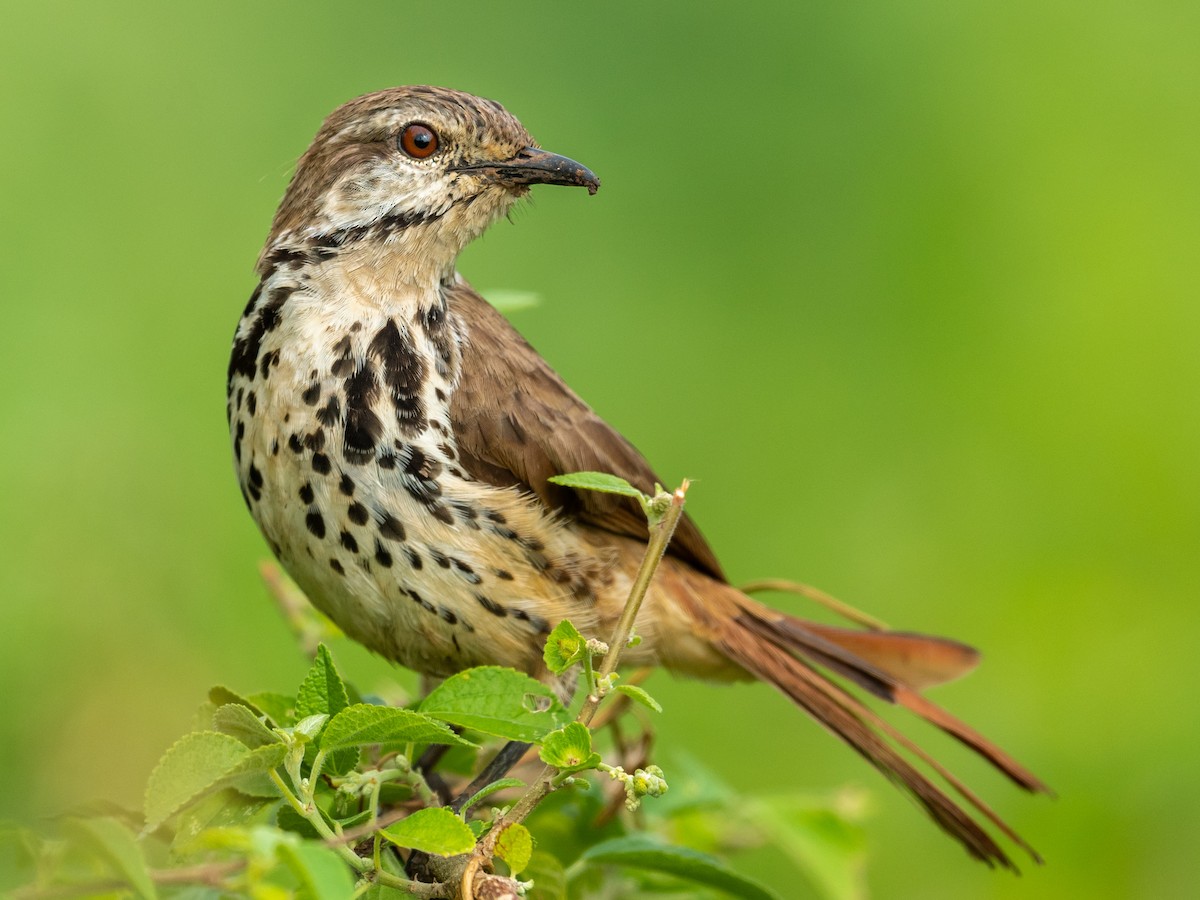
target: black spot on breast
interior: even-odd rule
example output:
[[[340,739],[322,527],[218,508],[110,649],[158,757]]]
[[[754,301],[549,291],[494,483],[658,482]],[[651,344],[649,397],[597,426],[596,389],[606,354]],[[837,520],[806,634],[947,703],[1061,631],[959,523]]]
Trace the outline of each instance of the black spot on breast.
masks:
[[[393,564],[393,558],[389,552],[383,547],[382,543],[377,540],[375,544],[375,551],[374,558],[378,564],[386,568],[390,568]]]
[[[326,532],[325,523],[320,513],[311,510],[306,516],[305,523],[308,530],[316,537],[320,539],[325,537]]]
[[[381,380],[395,408],[397,422],[403,433],[412,435],[423,431],[425,411],[420,394],[426,375],[424,361],[394,320],[390,320],[375,336],[368,346],[368,354],[379,361]]]
[[[251,483],[247,488],[251,498],[255,501],[261,500],[261,489]]]
[[[261,375],[264,379],[268,377],[269,369],[273,366],[278,365],[280,358],[280,351],[277,349],[264,354],[260,359],[260,369]]]
[[[365,506],[357,502],[353,502],[348,509],[348,517],[353,523],[361,526],[366,524],[369,518],[369,513]]]
[[[348,474],[343,473],[339,483],[339,489],[341,493],[347,496],[352,496],[355,489],[355,484]]]
[[[435,613],[436,609],[431,603],[426,600],[417,592],[411,589],[406,591],[410,598],[428,612]]]
[[[344,442],[347,459],[354,464],[364,464],[373,457],[378,443],[382,436],[383,424],[373,407],[378,395],[379,388],[374,369],[368,361],[363,368],[345,380],[346,413]]]
[[[410,567],[414,570],[419,570],[423,568],[423,559],[416,550],[410,547],[405,547],[406,555],[407,555]]]
[[[252,463],[249,466],[248,474],[250,483],[254,488],[261,488],[263,484],[263,478],[259,469]]]
[[[313,432],[305,436],[304,441],[304,446],[311,450],[318,451],[324,448],[325,442],[325,434],[323,429],[318,428]]]
[[[260,315],[254,320],[241,338],[235,338],[227,375],[227,386],[231,386],[234,374],[239,374],[251,380],[255,374],[262,338],[266,332]],[[261,294],[262,286],[261,281],[252,294],[243,314],[243,322],[252,314]]]
[[[508,615],[508,610],[501,605],[495,602],[486,596],[478,593],[475,598],[479,604],[485,608],[489,612],[499,617],[504,617]]]
[[[311,483],[306,482],[299,490],[299,498],[306,504],[311,504],[314,500],[314,492]]]
[[[456,558],[451,558],[451,562],[458,573],[467,581],[472,584],[480,584],[483,579],[473,568],[466,563]]]
[[[421,316],[421,323],[436,353],[435,366],[439,375],[446,377],[450,374],[451,366],[454,356],[454,340],[453,335],[447,325],[445,309],[441,303],[432,306],[425,310]]]
[[[356,554],[358,551],[358,545],[356,540],[350,532],[346,531],[342,531],[339,537],[341,545],[350,552]]]
[[[311,463],[313,470],[319,474],[326,475],[330,473],[331,469],[331,464],[328,457],[321,453],[315,453],[312,458]]]
[[[446,442],[438,443],[438,450],[446,460],[453,461],[456,457],[455,448]]]
[[[257,399],[254,391],[250,391],[246,398],[246,406],[248,414],[252,416],[256,413],[257,405]]]
[[[458,620],[457,616],[445,606],[441,606],[439,609],[439,614],[443,620],[452,625],[457,624]]]
[[[329,371],[340,379],[354,371],[354,360],[350,358],[350,335],[344,335],[341,340],[334,344],[332,351],[337,358]]]
[[[512,581],[514,577],[511,572],[501,569],[495,569],[494,573],[499,580]]]
[[[430,558],[441,568],[450,569],[450,561],[448,557],[436,549],[431,547],[429,551]]]
[[[470,527],[479,531],[478,516],[478,511],[472,504],[461,501],[452,501],[450,504],[458,514],[461,520]]]
[[[390,470],[396,468],[396,456],[389,451],[386,451],[380,455],[377,461],[378,468]]]
[[[511,611],[514,618],[528,622],[535,631],[542,633],[549,634],[550,628],[547,620],[540,616],[528,613],[524,610],[520,609],[514,609]]]
[[[319,401],[321,394],[321,387],[319,383],[313,383],[301,394],[301,398],[305,404],[310,406],[314,405]]]
[[[406,532],[402,523],[388,512],[378,526],[379,533],[384,537],[392,540],[401,542],[405,540]]]
[[[435,503],[428,506],[428,511],[437,520],[447,525],[453,525],[455,521],[453,514],[448,508],[440,504]]]
[[[317,411],[316,415],[318,420],[323,424],[332,428],[337,423],[340,417],[341,411],[340,403],[337,396],[335,395],[330,397],[326,405]]]
[[[505,524],[507,520],[503,514],[494,510],[486,510],[484,514],[489,521],[499,524]]]
[[[299,437],[297,434],[294,433],[288,437],[288,448],[294,453],[299,454],[304,450]]]
[[[345,575],[345,571],[340,561],[335,558],[331,558],[329,562],[331,568],[339,575]]]
[[[278,439],[274,439],[271,446],[270,450],[271,456],[277,456],[280,448]]]

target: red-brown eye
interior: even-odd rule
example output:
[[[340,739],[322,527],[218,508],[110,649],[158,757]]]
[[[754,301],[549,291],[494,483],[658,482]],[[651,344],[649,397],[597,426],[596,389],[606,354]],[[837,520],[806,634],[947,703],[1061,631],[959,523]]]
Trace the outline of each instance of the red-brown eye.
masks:
[[[400,149],[408,155],[416,159],[424,159],[432,155],[438,149],[439,143],[437,134],[427,126],[419,123],[414,123],[406,126],[400,135],[399,142]]]

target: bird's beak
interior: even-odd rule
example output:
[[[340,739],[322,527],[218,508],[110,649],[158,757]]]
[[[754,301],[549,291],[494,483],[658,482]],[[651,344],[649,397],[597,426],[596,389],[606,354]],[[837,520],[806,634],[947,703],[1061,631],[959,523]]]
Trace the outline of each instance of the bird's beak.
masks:
[[[468,172],[484,176],[506,186],[517,186],[535,184],[550,184],[587,187],[589,194],[594,194],[600,186],[600,180],[590,169],[573,160],[538,148],[526,147],[510,160],[494,163],[482,163],[466,164],[455,167],[455,171]]]

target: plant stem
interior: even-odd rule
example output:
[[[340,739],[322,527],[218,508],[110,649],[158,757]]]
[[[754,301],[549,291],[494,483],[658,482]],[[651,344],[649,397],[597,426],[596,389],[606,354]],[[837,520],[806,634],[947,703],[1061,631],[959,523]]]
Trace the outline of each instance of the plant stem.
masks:
[[[640,567],[600,669],[599,679],[605,679],[616,670],[621,653],[632,633],[635,621],[654,574],[664,555],[681,517],[690,483],[686,478],[670,497],[670,504],[661,519],[651,527],[648,544]],[[556,789],[555,778],[557,769],[547,765],[508,812],[497,818],[492,827],[477,844],[476,854],[490,860],[500,834],[507,825],[523,821],[549,793]],[[589,726],[601,701],[593,681],[590,685],[591,691],[575,721]]]
[[[620,656],[633,631],[635,621],[650,584],[682,516],[687,491],[690,485],[686,478],[670,497],[670,505],[660,521],[651,529],[649,542],[630,594],[609,645],[609,649],[601,663],[598,680],[606,679],[616,670]],[[601,699],[594,691],[587,698],[576,720],[588,726],[596,712]]]

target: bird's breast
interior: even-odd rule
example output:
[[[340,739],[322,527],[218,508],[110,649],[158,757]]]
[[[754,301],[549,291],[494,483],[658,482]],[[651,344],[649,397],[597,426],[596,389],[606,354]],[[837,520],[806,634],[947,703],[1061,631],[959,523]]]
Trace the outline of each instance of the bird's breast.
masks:
[[[568,589],[582,558],[573,531],[521,491],[474,479],[459,458],[449,410],[470,340],[436,291],[391,291],[384,303],[379,293],[349,289],[345,275],[283,268],[265,279],[238,327],[230,370],[229,413],[235,459],[247,504],[272,548],[308,597],[349,635],[382,654],[425,673],[447,674],[469,665],[500,662],[533,672],[540,664],[540,645],[554,622],[566,615],[584,626],[597,614]]]

